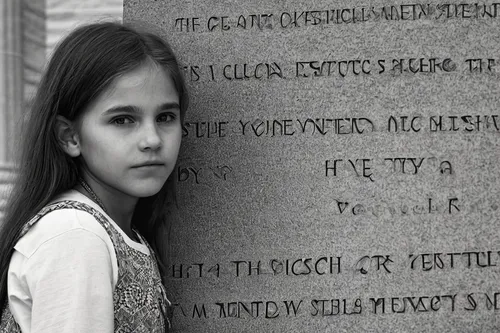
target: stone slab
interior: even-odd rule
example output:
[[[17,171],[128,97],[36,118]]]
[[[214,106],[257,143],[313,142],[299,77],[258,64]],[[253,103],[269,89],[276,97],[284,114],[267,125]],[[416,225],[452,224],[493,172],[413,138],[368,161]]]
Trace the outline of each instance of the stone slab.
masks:
[[[191,95],[191,104],[184,129],[184,142],[177,170],[182,220],[172,226],[172,263],[169,268],[169,294],[174,304],[174,332],[492,332],[500,329],[499,167],[500,123],[499,46],[499,5],[494,3],[370,1],[179,1],[127,0],[124,5],[124,20],[141,19],[156,24],[173,47],[183,67]]]

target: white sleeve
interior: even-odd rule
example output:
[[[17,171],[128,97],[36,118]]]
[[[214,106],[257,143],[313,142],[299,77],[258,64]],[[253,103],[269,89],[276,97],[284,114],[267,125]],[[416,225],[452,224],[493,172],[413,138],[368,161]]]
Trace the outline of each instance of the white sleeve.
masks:
[[[85,229],[74,229],[63,233],[43,243],[37,250],[26,262],[26,281],[32,298],[31,333],[84,333],[88,332],[101,333],[112,333],[114,329],[113,284],[113,275],[110,254],[105,242],[97,235]]]

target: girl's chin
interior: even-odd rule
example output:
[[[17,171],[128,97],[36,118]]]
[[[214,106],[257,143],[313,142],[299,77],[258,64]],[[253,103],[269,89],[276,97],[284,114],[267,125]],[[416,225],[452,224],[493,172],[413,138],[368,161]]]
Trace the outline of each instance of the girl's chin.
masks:
[[[138,198],[150,197],[156,194],[161,190],[167,179],[158,177],[159,178],[133,179],[125,179],[121,181],[121,183],[117,184],[113,187],[129,197]]]
[[[135,195],[139,198],[145,197],[149,197],[157,194],[162,188],[164,184],[164,182],[155,182],[151,184],[147,184],[147,182],[144,182],[135,188],[133,192],[137,194]]]

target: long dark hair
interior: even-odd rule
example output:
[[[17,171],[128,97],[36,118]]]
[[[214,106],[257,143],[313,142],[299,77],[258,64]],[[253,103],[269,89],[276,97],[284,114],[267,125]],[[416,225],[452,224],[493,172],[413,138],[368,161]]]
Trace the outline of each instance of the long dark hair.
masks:
[[[158,64],[173,80],[179,95],[182,124],[188,103],[188,97],[184,82],[176,59],[170,47],[161,37],[143,24],[124,24],[116,22],[101,22],[79,27],[67,36],[56,48],[40,82],[39,87],[26,120],[21,146],[18,176],[9,199],[8,209],[0,230],[0,312],[7,299],[7,273],[14,246],[23,225],[51,200],[55,196],[74,187],[78,177],[78,164],[62,150],[56,137],[55,125],[57,115],[61,115],[72,121],[79,116],[89,104],[106,89],[115,78],[151,60]],[[131,223],[145,237],[156,253],[163,279],[165,279],[167,254],[166,236],[169,229],[167,216],[176,209],[175,192],[175,172],[173,172],[159,192],[151,197],[139,199]]]

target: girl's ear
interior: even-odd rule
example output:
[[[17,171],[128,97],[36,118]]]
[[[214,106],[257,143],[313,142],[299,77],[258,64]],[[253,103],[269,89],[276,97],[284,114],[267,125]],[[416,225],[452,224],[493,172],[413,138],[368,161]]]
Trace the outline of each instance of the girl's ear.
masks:
[[[80,151],[79,138],[77,133],[72,122],[67,119],[63,116],[58,115],[56,121],[56,133],[59,144],[64,151],[71,157],[76,157],[80,155]]]

